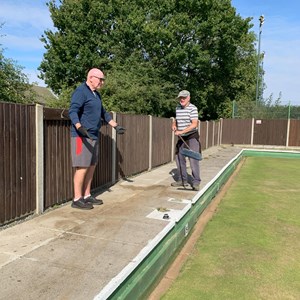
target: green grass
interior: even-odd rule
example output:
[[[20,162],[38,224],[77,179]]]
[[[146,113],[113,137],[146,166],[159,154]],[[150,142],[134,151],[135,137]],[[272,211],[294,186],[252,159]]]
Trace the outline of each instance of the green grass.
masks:
[[[196,245],[193,253],[186,262],[177,279],[162,299],[184,299],[188,300],[201,299],[300,299],[300,160],[292,159],[258,158],[248,157],[220,204],[216,213],[208,224]]]

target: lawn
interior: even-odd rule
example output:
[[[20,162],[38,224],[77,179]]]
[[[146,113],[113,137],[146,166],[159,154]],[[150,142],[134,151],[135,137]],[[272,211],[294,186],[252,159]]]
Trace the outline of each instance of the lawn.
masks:
[[[161,299],[184,299],[188,300],[201,299],[300,299],[300,160],[256,157],[248,157],[223,198],[215,214],[196,243],[195,248],[183,267],[178,277],[168,291]]]

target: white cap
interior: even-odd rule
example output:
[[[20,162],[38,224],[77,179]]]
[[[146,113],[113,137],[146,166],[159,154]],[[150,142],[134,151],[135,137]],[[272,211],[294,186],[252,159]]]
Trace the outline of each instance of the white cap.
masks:
[[[189,96],[190,96],[190,92],[186,90],[181,90],[183,91],[180,91],[177,97],[178,98],[182,97],[185,98]]]

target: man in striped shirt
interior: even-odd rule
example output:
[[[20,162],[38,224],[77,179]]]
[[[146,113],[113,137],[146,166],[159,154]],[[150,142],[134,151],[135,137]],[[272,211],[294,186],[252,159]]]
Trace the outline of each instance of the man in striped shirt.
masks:
[[[198,125],[198,111],[197,107],[190,102],[190,92],[186,90],[182,90],[178,95],[177,99],[178,98],[180,102],[176,108],[176,118],[172,125],[172,129],[178,137],[178,141],[176,145],[176,159],[177,169],[179,172],[179,179],[170,185],[174,187],[184,186],[188,186],[188,177],[186,163],[186,159],[184,155],[182,155],[180,149],[187,146],[184,144],[187,143],[191,150],[197,152],[201,152],[201,148],[199,140]],[[189,158],[192,175],[191,185],[194,190],[198,191],[201,179],[200,178],[200,169],[199,160]],[[181,140],[183,139],[185,143]]]

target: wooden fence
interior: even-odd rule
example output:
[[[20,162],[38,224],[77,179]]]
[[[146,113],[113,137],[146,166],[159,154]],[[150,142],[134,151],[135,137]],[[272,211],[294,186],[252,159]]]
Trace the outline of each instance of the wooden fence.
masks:
[[[0,224],[22,217],[35,212],[36,206],[36,158],[35,141],[36,137],[35,130],[35,106],[28,106],[12,104],[0,104],[0,124],[2,139],[0,147]]]
[[[3,141],[0,147],[0,189],[2,197],[0,199],[0,226],[27,216],[34,213],[41,213],[48,208],[71,200],[73,193],[73,174],[70,155],[70,122],[67,117],[67,112],[57,109],[44,108],[39,105],[24,105],[4,103],[0,103],[0,125],[3,130]],[[119,135],[109,126],[103,124],[100,131],[100,148],[99,159],[92,185],[93,190],[102,189],[110,186],[120,179],[150,170],[163,164],[173,161],[176,139],[171,130],[172,119],[140,115],[117,114],[112,113],[112,117],[120,124],[126,128],[126,134]],[[234,119],[221,120],[215,121],[209,121],[199,122],[200,139],[203,150],[220,144],[259,145],[264,145],[290,147],[300,147],[300,120],[264,120],[250,119],[246,120]]]

